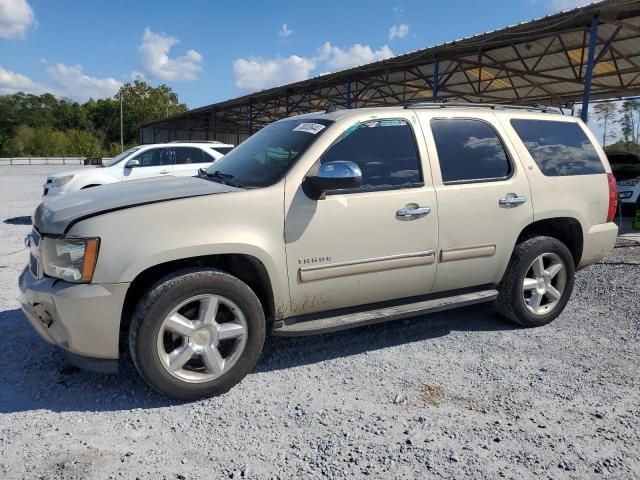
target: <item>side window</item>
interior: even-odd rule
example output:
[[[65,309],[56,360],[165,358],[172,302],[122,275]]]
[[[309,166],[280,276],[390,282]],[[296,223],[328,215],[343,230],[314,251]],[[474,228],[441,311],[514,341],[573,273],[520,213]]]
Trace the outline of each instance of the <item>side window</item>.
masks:
[[[143,152],[133,158],[139,160],[142,167],[158,166],[169,165],[173,164],[172,148],[157,148],[155,149],[150,149]]]
[[[551,176],[584,175],[605,173],[602,163],[594,147],[578,123],[557,121],[513,119],[511,124],[532,157],[544,175]]]
[[[466,182],[488,180],[495,180],[507,177],[511,174],[511,165],[502,142],[493,128],[483,121],[472,119],[433,119],[430,124],[435,140],[443,183]]]
[[[181,164],[204,163],[210,161],[210,160],[203,158],[203,151],[197,148],[193,147],[175,147],[176,160],[175,164]]]
[[[377,189],[409,187],[422,184],[422,180],[416,143],[412,129],[408,122],[398,119],[390,120],[374,120],[355,124],[344,132],[323,155],[321,163],[344,160],[354,162],[360,167],[363,177],[363,183],[360,189]]]

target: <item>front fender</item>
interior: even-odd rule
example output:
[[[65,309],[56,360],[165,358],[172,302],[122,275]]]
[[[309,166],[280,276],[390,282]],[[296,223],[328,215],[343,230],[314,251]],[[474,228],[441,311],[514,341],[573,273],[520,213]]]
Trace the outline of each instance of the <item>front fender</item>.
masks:
[[[225,193],[165,201],[108,212],[80,221],[72,226],[68,236],[100,237],[99,254],[93,281],[97,283],[127,283],[132,281],[142,272],[154,266],[172,261],[219,254],[239,254],[254,257],[264,265],[270,280],[276,306],[281,313],[286,314],[290,307],[284,240],[283,189],[282,184],[267,188]]]

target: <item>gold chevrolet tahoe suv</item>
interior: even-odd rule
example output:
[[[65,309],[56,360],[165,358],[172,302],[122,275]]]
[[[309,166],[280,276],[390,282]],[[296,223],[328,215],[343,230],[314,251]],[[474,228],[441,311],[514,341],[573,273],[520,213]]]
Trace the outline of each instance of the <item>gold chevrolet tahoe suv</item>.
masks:
[[[286,118],[265,127],[196,177],[161,178],[103,186],[42,201],[33,216],[34,232],[27,238],[31,260],[20,277],[22,310],[43,338],[57,345],[73,362],[94,370],[112,371],[127,348],[141,376],[157,391],[188,400],[227,392],[255,367],[267,333],[286,336],[317,334],[491,301],[502,316],[527,327],[546,325],[558,316],[569,302],[576,270],[602,260],[612,248],[617,234],[615,181],[605,154],[588,128],[577,118],[523,107],[440,104],[416,104],[405,107],[331,111]]]

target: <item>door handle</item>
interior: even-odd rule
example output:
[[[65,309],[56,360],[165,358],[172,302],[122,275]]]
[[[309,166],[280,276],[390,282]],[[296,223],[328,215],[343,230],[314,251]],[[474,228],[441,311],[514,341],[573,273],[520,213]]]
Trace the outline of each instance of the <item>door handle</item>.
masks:
[[[430,207],[423,207],[415,206],[417,207],[405,208],[396,211],[396,216],[406,218],[416,218],[424,216],[430,213],[431,210]]]
[[[526,203],[527,199],[525,196],[520,196],[514,193],[508,193],[503,197],[499,199],[499,206],[505,208],[512,208]]]
[[[158,173],[163,174],[168,174],[171,172],[168,170],[162,170]]]

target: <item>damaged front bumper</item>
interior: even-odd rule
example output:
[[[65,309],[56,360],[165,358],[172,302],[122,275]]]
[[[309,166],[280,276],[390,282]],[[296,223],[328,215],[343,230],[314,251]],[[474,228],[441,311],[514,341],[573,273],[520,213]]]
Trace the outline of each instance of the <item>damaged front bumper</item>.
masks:
[[[74,284],[47,277],[39,279],[26,267],[19,278],[20,298],[21,308],[29,322],[44,340],[59,347],[71,363],[86,369],[103,372],[117,372],[119,352],[119,335],[121,316],[125,297],[129,284]]]

